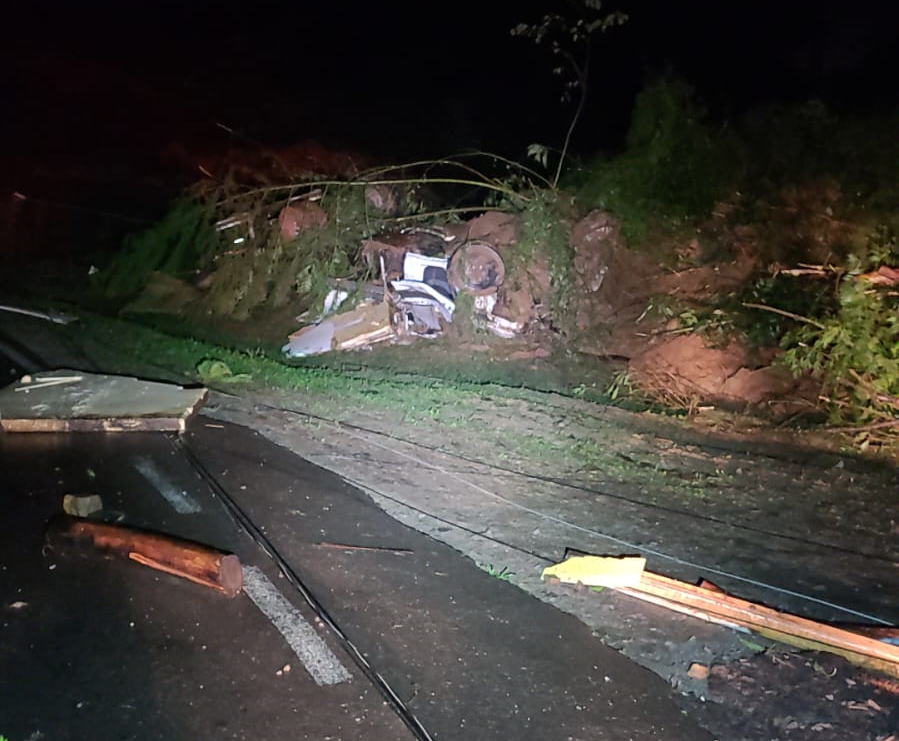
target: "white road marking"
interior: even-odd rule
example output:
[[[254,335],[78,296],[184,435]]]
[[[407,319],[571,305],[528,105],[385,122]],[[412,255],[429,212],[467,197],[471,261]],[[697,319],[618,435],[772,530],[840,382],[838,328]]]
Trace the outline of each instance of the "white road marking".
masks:
[[[243,590],[257,606],[269,619],[286,640],[313,679],[319,686],[336,684],[351,679],[351,675],[329,648],[322,638],[295,607],[291,604],[260,570],[252,566],[243,566]]]
[[[140,472],[160,493],[178,514],[193,514],[201,511],[200,505],[185,491],[173,483],[156,465],[149,457],[136,457],[133,464],[136,470]]]

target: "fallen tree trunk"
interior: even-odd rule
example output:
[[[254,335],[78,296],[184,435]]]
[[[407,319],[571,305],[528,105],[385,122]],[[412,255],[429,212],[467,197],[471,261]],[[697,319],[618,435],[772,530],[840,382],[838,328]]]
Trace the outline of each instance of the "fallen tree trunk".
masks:
[[[47,537],[49,543],[56,546],[69,542],[77,544],[88,543],[99,551],[122,556],[141,564],[194,582],[217,590],[228,596],[236,596],[242,588],[242,567],[236,555],[223,552],[203,544],[159,533],[67,515],[57,515],[48,522]]]

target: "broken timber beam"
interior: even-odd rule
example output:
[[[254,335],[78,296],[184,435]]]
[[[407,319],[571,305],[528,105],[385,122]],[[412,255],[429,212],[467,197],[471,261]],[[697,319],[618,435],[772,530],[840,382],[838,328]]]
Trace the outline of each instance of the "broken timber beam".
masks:
[[[223,552],[203,544],[159,533],[67,515],[57,515],[50,520],[47,527],[47,540],[53,545],[68,542],[77,544],[88,543],[99,551],[116,554],[141,564],[194,582],[221,592],[230,597],[237,595],[242,589],[242,567],[236,555]]]
[[[719,624],[746,629],[774,640],[808,650],[819,650],[842,656],[853,663],[899,678],[899,647],[855,632],[776,610],[765,606],[735,597],[720,591],[690,584],[649,572],[644,571],[634,587],[615,587],[622,593]]]
[[[716,586],[704,581],[698,586],[643,570],[646,559],[636,556],[614,557],[599,557],[568,550],[564,562],[544,568],[543,579],[549,582],[613,588],[627,595],[694,617],[742,631],[750,631],[768,638],[803,649],[829,652],[843,657],[855,664],[899,678],[899,646],[877,639],[885,636],[895,638],[897,629],[879,627],[857,627],[846,628],[801,617],[729,595]]]

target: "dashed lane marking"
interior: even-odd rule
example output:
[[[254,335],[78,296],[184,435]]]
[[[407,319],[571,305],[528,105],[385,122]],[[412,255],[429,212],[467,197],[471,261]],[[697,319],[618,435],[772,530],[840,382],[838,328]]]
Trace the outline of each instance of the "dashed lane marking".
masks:
[[[283,636],[315,682],[320,686],[337,684],[351,679],[351,675],[330,649],[322,638],[300,613],[258,568],[251,566],[243,566],[243,590]]]
[[[135,458],[133,464],[136,470],[142,474],[159,492],[178,514],[194,514],[201,511],[200,505],[184,490],[179,487],[161,471],[150,457],[141,456]]]

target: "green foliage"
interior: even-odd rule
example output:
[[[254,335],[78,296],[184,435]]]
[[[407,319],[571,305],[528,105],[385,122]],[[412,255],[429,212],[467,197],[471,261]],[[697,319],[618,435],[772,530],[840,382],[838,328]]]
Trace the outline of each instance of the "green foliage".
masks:
[[[148,229],[126,238],[122,249],[96,276],[98,285],[107,298],[130,298],[144,287],[150,274],[156,270],[184,279],[205,266],[222,243],[221,236],[213,229],[210,213],[204,205],[190,198],[182,198],[175,202],[162,220]]]
[[[203,359],[196,367],[197,376],[201,382],[207,385],[230,384],[250,381],[253,377],[246,373],[234,374],[228,364],[223,361],[216,359]]]
[[[828,176],[836,178],[845,193],[873,208],[894,208],[899,191],[899,138],[895,135],[899,124],[899,113],[855,117],[836,114],[820,101],[815,100],[794,106],[770,106],[753,110],[745,115],[737,123],[740,145],[743,186],[757,193],[771,187]]]
[[[899,266],[899,238],[896,234],[893,227],[887,224],[880,224],[874,230],[865,247],[864,254],[858,258],[858,266],[863,270],[873,270],[885,265],[891,267]],[[850,271],[856,266],[849,264]]]
[[[621,397],[629,396],[633,391],[633,387],[627,370],[623,370],[615,373],[612,380],[608,385],[605,390],[606,395],[611,402],[616,402]]]
[[[257,218],[253,243],[247,250],[236,250],[218,259],[215,277],[206,299],[206,305],[215,314],[245,320],[262,307],[278,308],[292,302],[299,302],[304,308],[319,307],[335,278],[351,279],[360,278],[366,269],[359,264],[361,241],[383,226],[383,215],[371,213],[367,207],[362,188],[348,184],[332,184],[325,188],[319,204],[328,216],[324,225],[303,229],[293,240],[283,241],[276,219]],[[285,201],[275,199],[270,203],[258,194],[247,194],[233,209],[277,214]]]
[[[506,566],[500,569],[496,569],[492,564],[481,564],[480,568],[486,572],[489,575],[503,581],[510,581],[512,576],[514,575],[514,572],[508,570]]]
[[[602,0],[569,0],[561,9],[566,12],[547,12],[535,23],[519,23],[510,31],[513,36],[526,38],[539,45],[546,45],[553,56],[553,73],[563,80],[562,103],[569,103],[576,96],[577,104],[568,127],[551,184],[553,188],[558,186],[573,132],[583,111],[589,79],[589,66],[591,37],[626,23],[629,17],[621,11],[602,13]],[[545,168],[548,162],[549,147],[539,144],[531,144],[527,153]]]
[[[579,197],[587,208],[600,207],[614,212],[622,218],[625,232],[631,238],[644,236],[654,221],[687,219],[705,214],[722,194],[734,171],[735,151],[730,137],[710,127],[705,111],[689,86],[682,80],[666,77],[649,84],[637,97],[627,140],[627,149],[616,158],[595,160],[580,176]]]
[[[518,249],[510,266],[516,276],[528,276],[534,296],[540,297],[543,291],[532,271],[543,268],[547,271],[551,293],[549,297],[550,307],[555,317],[562,321],[569,315],[568,305],[572,297],[574,251],[570,241],[566,226],[574,206],[563,192],[552,190],[539,191],[522,212]]]
[[[771,347],[779,344],[787,332],[796,327],[796,320],[779,313],[754,310],[748,313],[741,308],[745,302],[772,307],[791,314],[814,319],[830,315],[838,310],[838,303],[832,290],[824,290],[821,280],[810,280],[781,273],[761,278],[736,296],[722,303],[721,307],[733,321],[735,328],[741,332],[751,344],[757,347]]]
[[[541,179],[536,173],[496,156],[473,152],[479,167],[462,157],[388,166],[369,171],[352,181],[314,180],[249,189],[233,182],[219,186],[207,196],[219,220],[239,215],[252,236],[239,249],[231,248],[216,255],[215,272],[202,307],[213,314],[247,321],[257,310],[294,306],[298,314],[307,309],[317,310],[335,279],[364,282],[378,266],[363,265],[361,259],[362,240],[387,229],[399,229],[414,222],[426,222],[435,215],[424,213],[421,192],[425,188],[444,197],[475,192],[483,199],[489,193],[507,205],[512,201],[519,208],[529,200],[526,194],[532,176]],[[292,239],[284,240],[279,227],[279,215],[286,204],[313,193],[325,216],[324,223],[307,225]],[[365,192],[368,187],[384,189],[395,202],[388,213],[370,204]],[[444,220],[466,210],[484,210],[483,201],[475,207],[445,208],[438,213]]]
[[[841,285],[838,296],[839,308],[835,314],[801,326],[787,334],[782,344],[786,349],[783,360],[795,373],[810,372],[822,381],[824,394],[828,397],[832,420],[865,423],[874,419],[899,416],[899,300],[888,291],[876,290],[864,281],[847,278]]]

